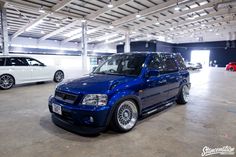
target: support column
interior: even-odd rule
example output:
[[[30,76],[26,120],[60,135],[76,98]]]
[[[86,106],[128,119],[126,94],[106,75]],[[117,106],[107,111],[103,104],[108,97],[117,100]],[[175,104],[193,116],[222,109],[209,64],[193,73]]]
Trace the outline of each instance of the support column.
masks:
[[[124,52],[126,53],[130,52],[130,32],[128,32],[130,31],[126,32],[125,37],[125,43]]]
[[[82,23],[82,36],[81,40],[82,52],[82,64],[83,64],[82,66],[83,70],[85,73],[88,72],[89,68],[88,70],[89,65],[87,64],[89,64],[87,54],[87,21],[83,22]]]
[[[2,51],[3,55],[8,55],[9,53],[8,41],[8,37],[7,22],[6,9],[5,7],[6,3],[2,2],[0,2],[0,6],[1,18],[1,26],[2,42]]]

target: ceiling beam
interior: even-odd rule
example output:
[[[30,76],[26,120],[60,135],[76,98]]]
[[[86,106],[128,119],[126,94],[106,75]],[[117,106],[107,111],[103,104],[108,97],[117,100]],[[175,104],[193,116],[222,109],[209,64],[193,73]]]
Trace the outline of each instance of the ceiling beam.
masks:
[[[134,0],[119,0],[117,1],[113,1],[112,3],[113,7],[111,8],[107,7],[106,5],[102,8],[86,16],[87,20],[88,19],[94,20],[102,14],[103,14],[108,11],[114,9],[127,3],[132,1]]]
[[[107,40],[111,38],[113,38],[120,35],[118,34],[120,33],[112,33],[102,36],[94,38],[93,39],[88,41],[88,43],[94,42],[97,41],[103,41]]]
[[[187,20],[183,22],[174,24],[164,25],[166,26],[161,26],[155,29],[155,32],[160,32],[167,31],[168,29],[168,32],[170,28],[174,28],[180,26],[186,25],[189,24],[202,20],[209,18],[211,18],[217,16],[232,14],[235,14],[236,12],[236,8],[231,8],[233,9],[224,9],[220,10],[217,12],[211,13],[204,16],[201,16],[196,18],[192,20]],[[154,32],[153,28],[152,30],[147,30],[146,32],[146,30],[143,32],[150,33],[154,33]],[[157,33],[157,34],[162,35],[161,33]],[[175,31],[174,29],[173,31]]]
[[[171,7],[177,6],[176,5],[176,0],[169,0],[171,1],[166,1],[158,5],[156,5],[152,7],[145,9],[137,13],[142,17],[147,16],[154,13],[167,9]],[[112,25],[117,26],[119,26],[123,24],[137,19],[136,16],[136,14],[132,14],[127,16],[126,16],[122,18],[112,22]],[[179,2],[180,4],[186,2],[190,0],[179,0],[178,4]]]
[[[81,21],[80,20],[76,20],[71,23],[65,26],[55,30],[56,31],[50,32],[52,33],[47,34],[40,38],[40,40],[46,40],[46,39],[56,35],[74,26],[78,24],[81,24]]]
[[[52,13],[59,11],[61,9],[73,1],[75,0],[63,0],[61,1],[52,7],[50,11],[46,11],[46,13],[42,14],[34,20],[30,22],[21,28],[16,32],[12,35],[12,39],[16,38],[18,36],[23,33],[28,29],[36,25],[37,24],[46,17]]]
[[[211,2],[201,6],[183,11],[174,13],[175,14],[171,14],[167,16],[162,16],[157,19],[158,18],[156,18],[151,21],[150,21],[136,25],[133,27],[131,27],[131,30],[141,29],[154,24],[158,22],[161,23],[166,21],[169,20],[180,17],[181,16],[191,13],[205,9],[213,7],[220,2],[222,2],[222,0],[215,0]]]
[[[76,39],[80,39],[82,37],[82,33],[80,33],[82,32],[78,33],[70,37],[65,39],[65,40],[62,41],[62,43],[65,43]],[[95,32],[104,28],[103,26],[99,26],[101,27],[94,28],[87,31],[87,34],[91,34]]]
[[[209,29],[209,25],[210,26],[214,24],[227,22],[231,21],[232,17],[230,16],[225,18],[217,20],[216,20],[206,23],[204,27],[200,25],[190,27],[186,28],[185,29],[181,31],[182,30],[178,31],[174,31],[173,33],[171,32],[166,35],[178,35],[178,34],[180,35],[185,34],[183,33],[187,31],[190,33],[192,32],[189,32],[191,30],[199,28],[203,28],[201,30],[205,29]]]

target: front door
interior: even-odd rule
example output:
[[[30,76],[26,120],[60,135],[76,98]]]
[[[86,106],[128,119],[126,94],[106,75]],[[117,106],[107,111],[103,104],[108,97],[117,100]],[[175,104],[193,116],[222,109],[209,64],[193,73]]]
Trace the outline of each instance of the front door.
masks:
[[[167,89],[168,83],[165,74],[162,74],[163,67],[162,64],[160,57],[157,53],[156,55],[153,56],[150,62],[147,67],[149,71],[150,70],[158,70],[160,73],[160,75],[156,76],[148,76],[144,78],[144,87],[143,91],[141,95],[143,106],[143,108],[147,108],[161,103],[161,102],[165,101],[168,93]]]

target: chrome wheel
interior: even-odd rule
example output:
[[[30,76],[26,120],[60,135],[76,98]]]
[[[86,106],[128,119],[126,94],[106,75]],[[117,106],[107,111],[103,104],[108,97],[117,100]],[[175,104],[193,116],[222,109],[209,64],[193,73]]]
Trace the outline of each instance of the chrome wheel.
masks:
[[[189,96],[189,88],[186,84],[185,86],[183,86],[182,92],[184,101],[187,102],[188,102]]]
[[[14,84],[14,78],[12,76],[8,75],[2,75],[0,78],[0,88],[5,89],[10,89]]]
[[[64,73],[62,71],[58,71],[55,73],[54,80],[56,82],[61,82],[64,78]]]
[[[117,111],[117,117],[118,123],[122,129],[127,130],[131,129],[132,128],[133,128],[136,123],[138,116],[138,111],[136,106],[134,102],[128,100],[123,102],[122,102]]]

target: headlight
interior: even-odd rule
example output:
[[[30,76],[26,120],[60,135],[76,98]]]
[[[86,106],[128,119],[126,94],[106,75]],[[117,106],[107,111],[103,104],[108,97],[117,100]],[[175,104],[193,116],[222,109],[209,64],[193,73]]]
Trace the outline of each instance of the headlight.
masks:
[[[100,106],[105,106],[107,103],[107,95],[105,94],[89,94],[85,96],[82,103],[83,105],[87,105]]]

